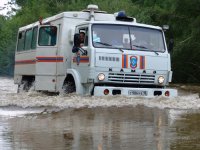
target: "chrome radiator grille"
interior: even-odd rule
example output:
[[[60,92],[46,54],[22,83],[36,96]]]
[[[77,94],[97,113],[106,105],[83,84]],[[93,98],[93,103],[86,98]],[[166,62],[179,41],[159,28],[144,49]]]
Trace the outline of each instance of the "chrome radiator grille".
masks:
[[[108,81],[113,82],[128,83],[137,83],[146,84],[150,84],[154,83],[155,79],[155,75],[142,74],[138,74],[122,73],[109,73],[108,76]]]

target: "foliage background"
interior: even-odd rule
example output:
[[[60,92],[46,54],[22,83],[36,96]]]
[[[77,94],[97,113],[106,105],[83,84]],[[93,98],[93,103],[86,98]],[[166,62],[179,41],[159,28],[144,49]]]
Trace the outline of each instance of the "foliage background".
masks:
[[[138,22],[150,24],[160,26],[166,24],[170,25],[170,30],[166,32],[167,42],[170,38],[174,38],[174,49],[172,53],[172,69],[174,73],[173,76],[173,82],[180,83],[199,83],[200,81],[200,34],[200,0],[139,0],[92,0],[11,0],[11,2],[16,4],[21,8],[18,10],[13,9],[16,13],[16,15],[10,16],[0,16],[0,75],[13,75],[14,59],[15,46],[17,33],[19,27],[29,24],[38,20],[41,15],[43,18],[51,16],[64,11],[81,10],[86,8],[88,4],[97,4],[101,10],[107,11],[109,13],[113,13],[121,10],[125,10],[128,15],[136,18]]]

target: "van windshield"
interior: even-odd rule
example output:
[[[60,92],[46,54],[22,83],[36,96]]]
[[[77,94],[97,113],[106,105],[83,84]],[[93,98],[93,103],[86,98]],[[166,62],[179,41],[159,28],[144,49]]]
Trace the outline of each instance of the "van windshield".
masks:
[[[95,23],[92,27],[92,36],[93,46],[97,48],[115,48],[131,50],[150,51],[160,52],[164,52],[165,51],[165,47],[164,43],[163,34],[161,30],[154,29],[143,27],[134,26],[120,25],[97,24],[96,25]]]

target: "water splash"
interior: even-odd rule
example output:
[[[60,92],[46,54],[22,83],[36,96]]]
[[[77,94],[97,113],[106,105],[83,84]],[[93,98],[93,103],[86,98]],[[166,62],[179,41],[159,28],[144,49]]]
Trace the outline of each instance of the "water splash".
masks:
[[[151,108],[168,109],[190,110],[191,109],[196,110],[200,108],[200,99],[198,94],[192,94],[181,96],[174,98],[157,97],[153,98],[132,97],[120,96],[108,96],[104,97],[86,96],[81,96],[74,94],[64,95],[52,96],[39,92],[31,91],[23,93],[16,93],[17,89],[17,86],[13,85],[13,79],[4,78],[0,78],[0,107],[12,106],[16,106],[24,108],[47,107],[53,107],[61,109],[70,108],[78,108],[87,107],[91,108],[98,107],[114,107],[112,106],[119,107],[130,106],[134,107],[138,105],[143,105]]]

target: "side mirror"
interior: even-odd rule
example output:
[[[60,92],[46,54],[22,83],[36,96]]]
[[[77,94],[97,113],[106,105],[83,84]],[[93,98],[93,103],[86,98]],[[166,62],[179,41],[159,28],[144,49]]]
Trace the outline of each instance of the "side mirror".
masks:
[[[165,31],[169,30],[169,25],[164,25],[163,24],[162,29]]]
[[[172,39],[169,40],[168,51],[171,52],[173,51],[174,44],[174,40]]]
[[[74,36],[74,47],[79,47],[80,45],[80,34],[76,33]]]

